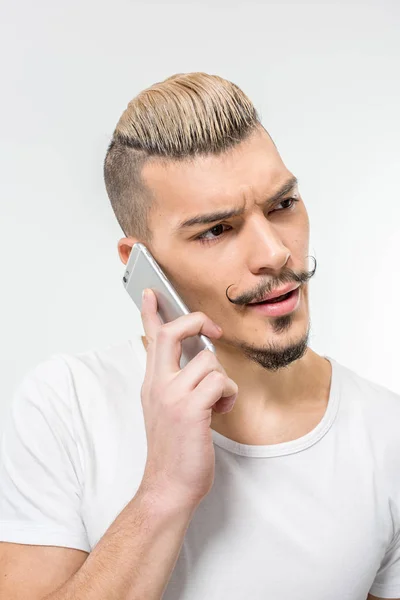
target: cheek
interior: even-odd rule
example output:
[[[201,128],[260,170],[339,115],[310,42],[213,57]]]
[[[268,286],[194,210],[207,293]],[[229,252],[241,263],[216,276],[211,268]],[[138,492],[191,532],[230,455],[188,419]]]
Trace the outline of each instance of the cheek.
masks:
[[[217,281],[213,282],[207,274],[200,272],[192,263],[179,260],[179,268],[168,269],[168,272],[165,271],[168,278],[184,302],[189,306],[192,311],[201,310],[204,305],[204,299],[212,298],[218,288]]]
[[[308,251],[309,242],[310,226],[307,212],[305,210],[300,214],[295,226],[286,232],[284,243],[292,253],[292,255],[304,260],[305,255]]]
[[[304,234],[304,235],[308,237],[310,230],[310,225],[308,213],[303,203],[302,207],[303,209],[301,213],[301,226],[303,230]]]

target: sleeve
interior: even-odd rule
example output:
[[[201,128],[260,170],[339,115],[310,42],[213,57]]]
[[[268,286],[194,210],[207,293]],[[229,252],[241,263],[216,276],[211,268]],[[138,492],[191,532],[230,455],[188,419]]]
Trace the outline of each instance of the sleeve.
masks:
[[[385,554],[372,586],[369,593],[379,598],[395,599],[400,598],[400,532],[399,530],[393,539]]]
[[[50,545],[74,548],[90,552],[90,547],[85,527],[81,517],[82,477],[83,469],[74,433],[72,401],[73,389],[70,372],[66,361],[59,355],[47,359],[25,375],[14,394],[3,424],[0,448],[0,541],[37,545]]]

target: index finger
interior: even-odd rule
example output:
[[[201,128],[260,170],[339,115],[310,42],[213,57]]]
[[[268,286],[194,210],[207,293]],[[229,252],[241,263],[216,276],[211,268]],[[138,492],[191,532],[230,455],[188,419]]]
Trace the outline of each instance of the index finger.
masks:
[[[222,333],[208,316],[201,312],[197,311],[182,315],[162,326],[157,335],[157,342],[154,346],[153,350],[154,356],[152,363],[157,374],[161,376],[167,376],[180,371],[180,360],[182,352],[182,342],[187,338],[201,334],[211,338],[219,338]]]
[[[183,315],[165,324],[163,322],[157,313],[157,298],[154,292],[150,290],[142,303],[142,319],[148,341],[150,345],[147,351],[148,356],[147,363],[150,369],[157,372],[158,375],[180,371],[181,345],[182,341],[188,337],[200,334],[216,338],[220,337],[222,330],[218,329],[216,324],[206,315],[200,312],[196,312]],[[161,327],[165,335],[158,339],[157,346],[150,342],[154,342]]]

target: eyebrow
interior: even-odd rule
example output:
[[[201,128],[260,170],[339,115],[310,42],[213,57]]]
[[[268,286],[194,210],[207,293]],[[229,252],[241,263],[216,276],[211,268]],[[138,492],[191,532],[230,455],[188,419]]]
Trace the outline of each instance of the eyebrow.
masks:
[[[244,212],[244,207],[240,207],[231,209],[204,214],[198,214],[186,220],[179,222],[174,228],[174,232],[177,232],[183,229],[198,225],[208,224],[242,215]],[[293,176],[288,181],[284,183],[276,193],[265,201],[267,203],[271,205],[291,191],[298,183],[297,178]]]

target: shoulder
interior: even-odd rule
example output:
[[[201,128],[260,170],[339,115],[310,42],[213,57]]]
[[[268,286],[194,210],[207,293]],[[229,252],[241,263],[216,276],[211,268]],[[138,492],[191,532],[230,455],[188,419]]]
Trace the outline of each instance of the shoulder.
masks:
[[[42,360],[25,372],[16,388],[14,401],[18,401],[22,398],[29,398],[30,403],[51,401],[52,405],[59,404],[69,405],[84,402],[88,399],[104,397],[108,395],[116,395],[120,391],[141,389],[143,367],[133,345],[129,339],[118,343],[99,348],[73,353],[56,353]]]
[[[143,367],[140,358],[137,354],[136,347],[131,340],[124,340],[124,341],[103,347],[72,354],[60,354],[56,357],[65,363],[73,380],[76,385],[94,384],[96,382],[99,384],[104,385],[111,381],[114,386],[127,380],[138,379],[142,373]]]
[[[400,469],[400,395],[382,384],[378,383],[335,361],[340,400],[339,422],[343,431],[350,431],[354,442],[358,447],[370,448],[376,456],[379,456],[386,461],[391,454],[396,460]]]
[[[386,414],[394,416],[400,413],[400,394],[382,384],[376,382],[343,365],[337,361],[334,361],[342,395],[345,404],[351,404],[355,407],[358,407],[365,412],[378,413],[381,415]]]

